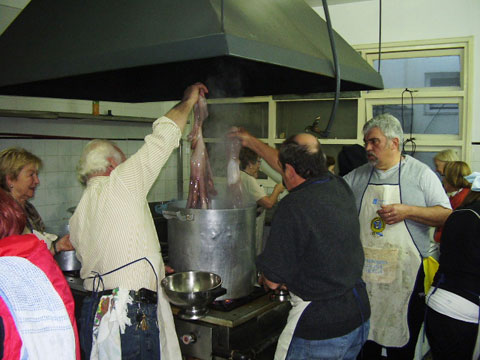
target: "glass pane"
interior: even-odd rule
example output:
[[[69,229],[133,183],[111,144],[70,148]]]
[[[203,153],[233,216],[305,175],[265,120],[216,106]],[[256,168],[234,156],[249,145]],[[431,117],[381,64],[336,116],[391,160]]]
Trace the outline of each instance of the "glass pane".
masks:
[[[458,54],[453,56],[426,57],[412,58],[386,59],[381,59],[381,73],[385,88],[410,88],[433,87],[455,86],[459,88],[461,84],[460,79],[461,67],[460,62],[461,60]],[[374,69],[378,69],[378,60],[373,60]]]
[[[208,104],[209,117],[205,121],[203,125],[203,136],[209,138],[222,138],[232,126],[239,126],[244,128],[258,138],[268,138],[268,103],[243,103],[241,104]]]
[[[407,147],[405,152],[420,161],[424,163],[432,169],[437,175],[440,179],[440,175],[436,172],[434,161],[433,159],[437,153],[438,152],[425,152],[427,151],[420,152],[416,152],[412,155],[411,151],[411,147]]]
[[[277,127],[276,138],[286,138],[295,134],[305,132],[305,128],[312,125],[316,118],[320,116],[320,129],[325,130],[328,124],[333,104],[333,99],[326,101],[304,101],[282,102],[277,102]],[[340,100],[336,113],[336,117],[333,122],[330,133],[330,138],[350,139],[355,139],[357,135],[357,100]]]
[[[405,135],[411,133],[420,134],[448,134],[459,135],[459,111],[458,104],[413,104],[413,128],[412,125],[412,105],[403,105],[403,117],[402,114],[402,105],[373,105],[373,117],[384,113],[389,113],[396,117],[401,121]]]

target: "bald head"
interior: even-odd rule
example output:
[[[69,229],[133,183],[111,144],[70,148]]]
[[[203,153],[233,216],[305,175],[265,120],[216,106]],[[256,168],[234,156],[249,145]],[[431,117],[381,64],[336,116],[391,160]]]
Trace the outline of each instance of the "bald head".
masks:
[[[326,163],[326,158],[317,139],[311,134],[302,133],[290,137],[284,142],[280,148],[279,155],[279,159],[283,170],[285,170],[286,163],[292,166],[298,175],[305,179],[319,177],[327,172]]]
[[[301,145],[306,146],[311,153],[317,153],[320,149],[320,145],[317,139],[317,138],[310,134],[305,133],[301,133],[294,136],[293,139],[298,145]]]

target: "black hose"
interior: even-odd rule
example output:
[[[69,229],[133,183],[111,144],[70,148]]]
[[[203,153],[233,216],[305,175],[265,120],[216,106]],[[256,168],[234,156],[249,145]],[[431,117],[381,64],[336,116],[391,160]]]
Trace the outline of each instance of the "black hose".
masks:
[[[326,128],[321,135],[325,137],[328,137],[330,133],[331,127],[333,124],[338,106],[339,101],[341,80],[340,74],[340,70],[335,43],[333,31],[329,14],[327,0],[322,0],[323,7],[326,19],[328,31],[331,47],[333,57],[335,73],[336,82],[335,97],[329,121]]]

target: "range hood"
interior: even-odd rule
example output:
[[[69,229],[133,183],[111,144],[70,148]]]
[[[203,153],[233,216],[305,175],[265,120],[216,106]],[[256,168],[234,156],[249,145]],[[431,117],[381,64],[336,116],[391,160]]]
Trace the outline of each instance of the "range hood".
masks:
[[[0,95],[14,95],[129,102],[142,102],[180,99],[186,86],[198,81],[204,82],[210,89],[209,97],[214,98],[330,92],[335,90],[335,75],[326,22],[302,0],[45,0],[32,0],[0,37]],[[384,88],[381,76],[344,40],[335,32],[335,39],[341,71],[341,91],[354,91]]]

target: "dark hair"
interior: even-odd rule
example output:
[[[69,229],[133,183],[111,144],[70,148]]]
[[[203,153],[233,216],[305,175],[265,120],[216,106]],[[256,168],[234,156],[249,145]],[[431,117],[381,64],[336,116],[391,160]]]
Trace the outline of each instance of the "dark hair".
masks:
[[[282,169],[285,170],[286,164],[290,164],[295,170],[298,175],[305,179],[315,178],[327,173],[326,161],[326,157],[323,152],[319,143],[313,146],[305,145],[301,145],[297,143],[294,135],[286,140],[281,146],[279,150],[279,160],[282,166]]]
[[[358,167],[368,162],[366,151],[364,147],[355,143],[354,145],[344,145],[338,155],[338,162],[339,176],[343,176],[347,174]]]
[[[240,165],[240,169],[243,170],[250,164],[254,164],[258,161],[259,157],[254,151],[246,147],[242,147],[239,154]]]
[[[466,196],[462,203],[461,203],[459,207],[463,207],[467,205],[471,204],[475,202],[480,201],[480,192],[471,190]]]

